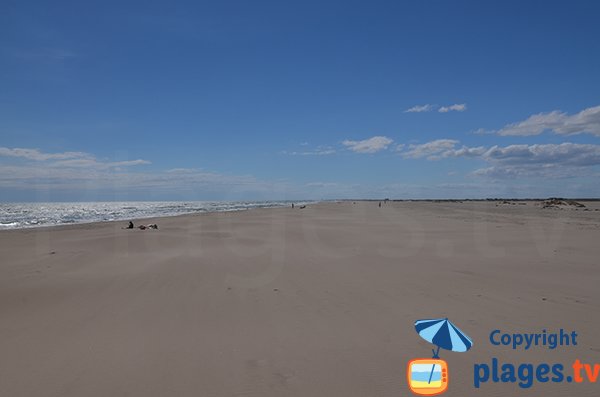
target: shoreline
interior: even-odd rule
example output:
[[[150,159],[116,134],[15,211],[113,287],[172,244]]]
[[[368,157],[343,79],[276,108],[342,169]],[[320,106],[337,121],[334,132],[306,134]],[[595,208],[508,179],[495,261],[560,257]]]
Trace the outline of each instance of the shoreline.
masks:
[[[137,221],[143,221],[146,223],[157,223],[156,221],[167,218],[173,218],[216,213],[245,212],[245,211],[261,209],[276,209],[287,208],[290,206],[276,206],[254,207],[241,209],[227,210],[204,211],[188,212],[184,213],[153,216],[133,217],[111,220],[98,220],[58,224],[29,226],[10,228],[0,228],[0,233],[23,230],[28,230],[60,228],[66,228],[71,231],[74,228],[95,225],[112,224],[120,222]],[[359,199],[343,199],[312,201],[292,201],[302,205],[311,206],[324,203],[348,203],[352,202],[361,203],[371,203],[375,202],[388,203],[429,203],[446,204],[477,203],[498,203],[509,204],[521,202],[524,203],[540,203],[553,198],[541,199],[534,198],[518,199],[490,198],[484,199]],[[592,204],[600,202],[600,198],[557,198],[558,200],[575,201],[582,203],[590,203]],[[59,202],[64,204],[93,203],[97,202]],[[24,204],[22,203],[2,203],[5,204]],[[36,204],[34,201],[26,204]],[[223,202],[226,203],[239,203],[237,202]],[[181,201],[182,204],[188,201]],[[104,203],[114,203],[112,202],[101,202]],[[127,203],[125,202],[114,202],[117,203]],[[289,205],[293,202],[289,200]]]
[[[71,227],[99,224],[113,224],[119,222],[138,221],[145,221],[158,220],[166,218],[172,218],[186,216],[201,215],[217,213],[243,212],[252,210],[265,209],[276,209],[285,208],[289,207],[284,205],[274,206],[268,206],[261,206],[228,210],[216,210],[212,211],[208,210],[204,211],[187,212],[176,214],[169,214],[153,216],[131,217],[125,217],[121,219],[107,220],[96,220],[77,222],[59,224],[55,224],[28,226],[9,228],[11,227],[0,228],[0,233],[11,231],[38,229],[40,229]],[[298,203],[308,206],[327,201],[300,201]],[[89,203],[87,202],[73,202],[73,204],[82,203]],[[71,204],[68,202],[61,202],[61,204]],[[6,204],[21,204],[19,203],[3,203]],[[236,202],[223,202],[226,203],[238,203]],[[187,203],[185,200],[180,203]],[[37,204],[35,203],[27,203],[30,204]]]

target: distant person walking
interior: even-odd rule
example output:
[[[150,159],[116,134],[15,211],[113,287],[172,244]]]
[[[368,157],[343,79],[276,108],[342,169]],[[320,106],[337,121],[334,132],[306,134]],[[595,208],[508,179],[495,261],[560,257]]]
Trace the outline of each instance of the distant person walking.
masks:
[[[381,202],[379,202],[379,208],[381,208]]]
[[[292,210],[294,207],[294,203],[292,203],[291,206]]]

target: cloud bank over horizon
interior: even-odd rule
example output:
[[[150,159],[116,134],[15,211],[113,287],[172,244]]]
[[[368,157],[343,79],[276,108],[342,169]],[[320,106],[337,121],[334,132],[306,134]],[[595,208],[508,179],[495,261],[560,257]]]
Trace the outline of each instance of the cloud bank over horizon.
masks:
[[[175,164],[157,166],[147,159],[109,159],[84,151],[49,152],[36,148],[0,146],[0,190],[19,192],[40,192],[52,196],[68,191],[76,197],[112,196],[138,197],[214,197],[224,199],[249,197],[266,199],[273,198],[366,198],[386,196],[413,198],[469,196],[480,197],[500,194],[504,191],[537,197],[542,192],[577,192],[590,196],[600,196],[600,144],[592,142],[583,143],[568,141],[549,143],[463,144],[461,139],[449,138],[433,139],[425,142],[403,141],[384,135],[376,135],[362,139],[345,139],[335,144],[324,142],[314,146],[307,141],[299,141],[297,150],[282,150],[279,154],[300,158],[327,158],[331,166],[341,162],[352,161],[347,156],[366,159],[360,161],[377,162],[379,157],[394,162],[401,169],[419,169],[415,162],[426,162],[435,168],[458,167],[463,171],[450,170],[446,172],[447,181],[439,180],[434,182],[421,178],[423,183],[405,183],[402,179],[382,181],[354,181],[346,176],[322,181],[322,172],[306,174],[304,180],[267,178],[245,173],[211,171],[200,167],[179,167]],[[600,105],[570,115],[558,111],[536,114],[521,122],[508,124],[492,134],[519,139],[548,131],[558,136],[571,136],[583,134],[597,135],[600,131]],[[462,105],[451,105],[448,111],[462,111]],[[482,141],[491,134],[474,134]],[[285,157],[280,157],[279,161],[286,162]]]
[[[7,190],[58,192],[63,190],[86,192],[108,191],[121,196],[139,197],[147,193],[151,197],[202,197],[206,195],[223,199],[236,199],[244,196],[263,199],[298,198],[316,199],[325,198],[368,198],[388,196],[399,198],[489,197],[509,193],[539,197],[543,190],[552,194],[552,180],[576,179],[581,192],[586,195],[599,195],[593,184],[581,183],[580,178],[590,178],[596,182],[600,176],[600,145],[565,142],[557,144],[523,144],[466,146],[456,139],[438,139],[423,143],[396,143],[392,149],[393,139],[382,136],[375,136],[362,140],[346,140],[341,143],[350,153],[375,155],[386,151],[398,158],[399,166],[408,161],[444,162],[448,167],[448,161],[457,160],[473,162],[472,168],[462,174],[464,181],[427,184],[387,183],[355,183],[313,180],[320,175],[308,176],[313,182],[305,182],[261,179],[251,175],[238,175],[193,168],[145,169],[134,170],[140,166],[149,166],[151,162],[143,159],[115,161],[100,159],[87,152],[70,152],[50,153],[31,148],[14,148],[0,147],[0,189]],[[337,154],[337,149],[321,149],[313,151],[283,153],[303,156]],[[528,185],[531,179],[537,180],[539,185],[536,189]],[[447,174],[453,177],[459,173],[452,171]],[[17,159],[7,164],[6,159]]]
[[[239,197],[284,198],[317,198],[372,197],[377,194],[410,197],[417,195],[444,197],[462,193],[466,196],[483,196],[497,194],[505,190],[512,192],[520,190],[524,195],[535,196],[542,191],[558,190],[557,194],[570,184],[586,195],[600,196],[598,180],[600,176],[600,144],[565,141],[558,143],[463,144],[459,138],[440,138],[424,142],[398,141],[386,135],[376,135],[362,139],[346,139],[337,144],[323,143],[315,146],[306,141],[300,141],[297,150],[282,150],[281,154],[295,157],[330,158],[330,164],[343,161],[345,156],[368,155],[366,161],[375,162],[381,156],[395,162],[401,169],[414,166],[414,162],[424,161],[446,167],[460,167],[461,172],[451,170],[446,173],[451,180],[417,184],[403,183],[399,180],[364,182],[345,177],[331,180],[320,180],[321,173],[306,175],[305,182],[294,179],[287,180],[258,177],[250,173],[240,174],[185,167],[158,167],[145,159],[108,159],[83,151],[49,152],[34,148],[0,146],[0,189],[7,191],[58,193],[62,191],[77,192],[93,196],[99,192],[121,195],[175,197],[205,196],[227,198]],[[557,111],[532,115],[524,121],[509,124],[493,133],[497,136],[525,137],[549,131],[560,136],[571,136],[585,133],[595,135],[600,133],[600,106],[594,106],[571,115]],[[460,105],[454,105],[454,111],[461,111]],[[561,180],[560,184],[549,182]]]

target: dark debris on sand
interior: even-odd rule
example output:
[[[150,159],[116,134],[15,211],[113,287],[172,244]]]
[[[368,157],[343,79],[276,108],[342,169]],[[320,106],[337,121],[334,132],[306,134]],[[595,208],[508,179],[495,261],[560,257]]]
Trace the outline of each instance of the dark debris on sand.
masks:
[[[585,208],[585,205],[574,200],[565,199],[559,198],[550,198],[543,201],[541,205],[543,209],[550,208],[557,208],[561,209],[566,207]]]

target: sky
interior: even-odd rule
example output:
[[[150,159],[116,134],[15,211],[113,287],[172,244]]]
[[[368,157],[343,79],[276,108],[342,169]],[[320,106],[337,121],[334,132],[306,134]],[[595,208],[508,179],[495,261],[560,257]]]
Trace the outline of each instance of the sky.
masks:
[[[209,1],[104,1],[100,2],[3,0],[0,4],[0,201],[235,200],[375,198],[600,197],[600,3],[596,1]]]

